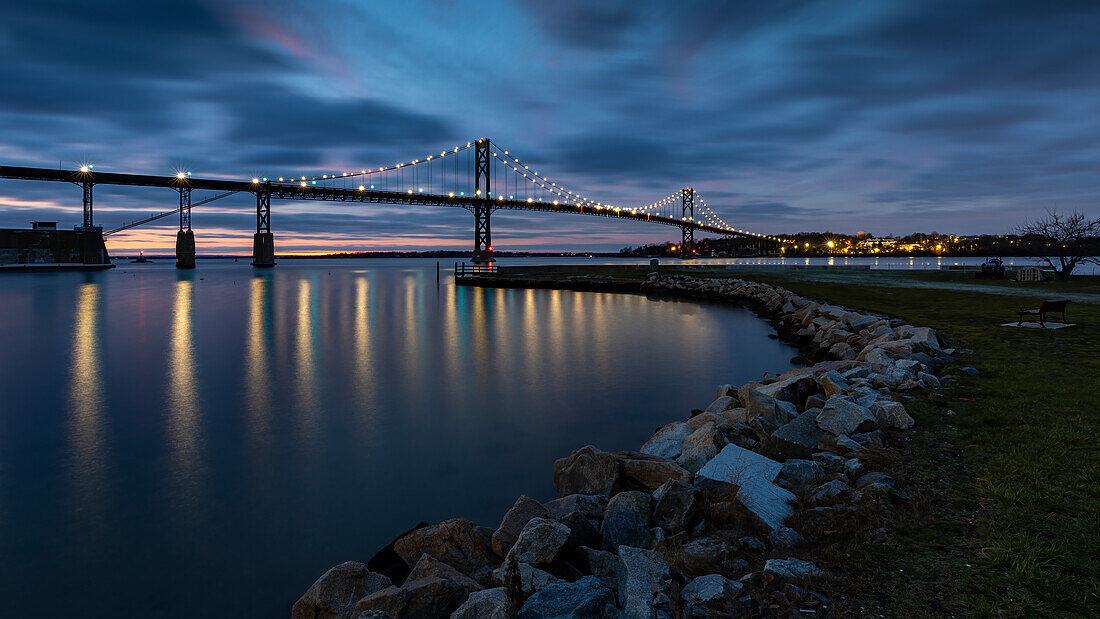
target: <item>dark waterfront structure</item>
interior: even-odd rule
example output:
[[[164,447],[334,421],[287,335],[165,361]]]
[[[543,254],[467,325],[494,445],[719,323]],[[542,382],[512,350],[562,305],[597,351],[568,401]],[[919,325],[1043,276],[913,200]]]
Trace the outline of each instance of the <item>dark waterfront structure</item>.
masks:
[[[274,267],[274,236],[271,229],[271,199],[372,203],[466,208],[474,215],[474,246],[471,259],[477,263],[493,262],[490,217],[493,212],[500,209],[552,212],[623,219],[674,226],[682,229],[680,255],[688,258],[696,256],[695,231],[754,240],[777,251],[781,243],[780,239],[733,228],[714,213],[691,187],[680,189],[663,199],[644,206],[624,207],[594,201],[568,190],[540,175],[487,137],[435,155],[388,167],[307,178],[254,178],[249,181],[195,178],[181,171],[174,176],[161,176],[97,172],[87,165],[76,171],[23,167],[0,166],[0,178],[71,183],[83,188],[84,229],[92,229],[94,185],[113,185],[172,188],[179,193],[179,207],[102,233],[100,238],[179,212],[180,224],[176,245],[177,267],[195,268],[195,238],[191,226],[191,208],[236,193],[252,193],[256,198],[256,226],[252,266]],[[193,204],[190,196],[193,190],[212,190],[222,193]]]
[[[16,270],[99,269],[114,268],[104,242],[102,226],[80,226],[72,230],[58,230],[55,222],[32,222],[32,229],[0,229],[0,271]]]

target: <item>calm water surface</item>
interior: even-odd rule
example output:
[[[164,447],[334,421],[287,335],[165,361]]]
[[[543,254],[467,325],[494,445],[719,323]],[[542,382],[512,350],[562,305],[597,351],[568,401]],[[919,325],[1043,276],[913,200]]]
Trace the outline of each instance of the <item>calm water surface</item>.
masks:
[[[3,274],[0,281],[0,589],[7,616],[286,616],[293,601],[328,567],[349,559],[364,560],[411,524],[462,516],[494,527],[519,493],[552,499],[552,461],[587,443],[607,449],[637,448],[656,427],[709,403],[717,384],[742,382],[788,368],[793,349],[768,337],[769,324],[738,308],[610,294],[456,288],[447,277],[437,286],[434,261],[287,261],[270,271],[258,273],[244,263],[201,261],[196,271],[180,273],[167,261],[99,273]]]

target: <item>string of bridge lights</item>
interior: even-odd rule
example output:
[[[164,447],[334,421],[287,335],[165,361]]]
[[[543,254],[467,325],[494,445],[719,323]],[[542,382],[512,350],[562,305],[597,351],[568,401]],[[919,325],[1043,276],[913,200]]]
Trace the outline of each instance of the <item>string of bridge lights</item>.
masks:
[[[649,215],[663,207],[681,203],[682,190],[673,193],[658,201],[640,207],[625,207],[599,202],[572,191],[523,164],[520,159],[489,139],[490,155],[530,183],[562,199],[551,201],[556,205],[564,203],[601,210],[609,210],[617,213],[626,212]],[[362,169],[358,171],[324,174],[319,177],[311,176],[291,177],[288,182],[285,177],[278,177],[279,182],[299,183],[302,188],[317,183],[373,175],[402,169],[455,155],[473,147],[475,142],[468,142],[440,152],[438,155],[432,154],[424,157],[377,168]],[[764,239],[777,240],[781,239],[734,228],[719,217],[696,192],[695,197],[701,207],[700,213],[708,225],[744,235]],[[682,220],[696,222],[695,218],[681,217]],[[359,185],[360,192],[366,190],[366,185]],[[253,183],[261,182],[261,178],[252,178]],[[497,200],[503,201],[505,196],[498,194]],[[528,198],[527,203],[533,203],[534,199]],[[454,197],[454,192],[449,192],[450,197]],[[487,139],[482,137],[477,143]],[[269,180],[264,176],[264,183]],[[407,193],[415,193],[410,189]]]
[[[747,236],[758,238],[778,241],[783,240],[777,237],[754,233],[747,231],[733,228],[718,216],[706,203],[698,193],[695,193],[695,198],[702,207],[701,211],[704,218],[708,220],[709,225]]]

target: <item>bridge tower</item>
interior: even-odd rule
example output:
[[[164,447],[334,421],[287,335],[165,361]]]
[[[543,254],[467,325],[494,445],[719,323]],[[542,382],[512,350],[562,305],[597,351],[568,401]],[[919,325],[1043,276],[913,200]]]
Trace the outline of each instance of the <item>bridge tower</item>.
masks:
[[[187,186],[187,181],[183,180],[178,188],[180,203],[179,207],[180,225],[176,241],[176,267],[183,269],[195,269],[196,248],[194,234],[191,228],[191,187]]]
[[[490,139],[482,138],[475,143],[475,197],[481,197],[470,209],[474,216],[474,247],[472,262],[477,263],[490,263],[494,261],[492,247],[490,217],[492,210],[491,206]]]
[[[271,181],[267,181],[255,191],[257,202],[257,230],[254,236],[254,245],[252,266],[264,268],[275,266],[273,234],[270,228]]]
[[[684,188],[682,191],[682,218],[684,222],[682,226],[681,258],[693,258],[695,246],[694,239],[694,228],[692,224],[694,223],[694,192],[693,188]]]

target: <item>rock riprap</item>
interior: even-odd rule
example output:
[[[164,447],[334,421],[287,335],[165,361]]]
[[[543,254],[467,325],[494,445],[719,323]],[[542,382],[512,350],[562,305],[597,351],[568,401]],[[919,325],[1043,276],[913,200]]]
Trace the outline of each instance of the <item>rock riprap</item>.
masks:
[[[935,368],[951,360],[953,352],[934,330],[807,299],[781,288],[751,281],[653,275],[640,286],[643,293],[737,302],[772,320],[780,336],[799,345],[800,358],[812,364],[738,386],[719,385],[714,401],[688,419],[672,420],[636,451],[605,452],[589,444],[553,463],[553,481],[559,498],[542,503],[521,495],[492,530],[460,518],[418,528],[394,540],[386,560],[400,568],[381,575],[356,562],[343,563],[323,574],[293,606],[292,618],[356,619],[362,617],[710,617],[817,612],[830,602],[820,591],[828,573],[798,555],[819,542],[836,521],[869,508],[885,493],[900,493],[896,479],[868,468],[873,450],[900,448],[899,435],[915,425],[901,400],[905,390],[939,388]]]

